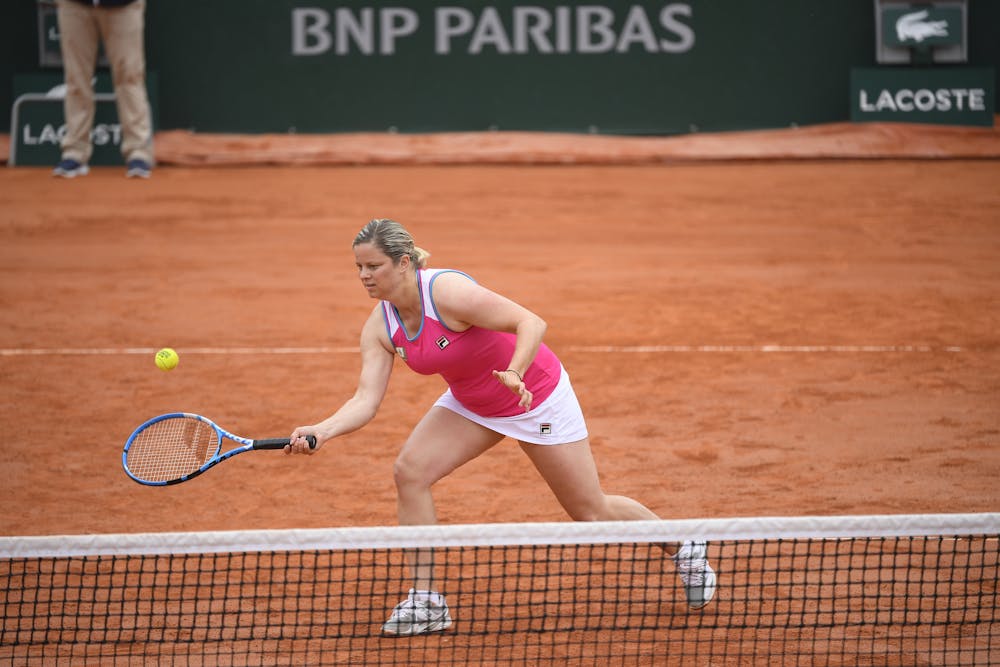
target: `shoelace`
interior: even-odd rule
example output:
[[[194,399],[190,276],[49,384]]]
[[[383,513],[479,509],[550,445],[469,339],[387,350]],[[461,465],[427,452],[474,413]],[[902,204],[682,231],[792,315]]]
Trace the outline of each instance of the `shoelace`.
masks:
[[[420,612],[427,614],[440,613],[436,607],[432,605],[429,601],[425,600],[409,598],[399,609],[396,613],[400,616],[404,615],[408,613],[413,616]]]
[[[675,559],[678,573],[683,583],[687,586],[699,586],[704,584],[705,576],[705,566],[708,561],[704,558],[681,558]]]

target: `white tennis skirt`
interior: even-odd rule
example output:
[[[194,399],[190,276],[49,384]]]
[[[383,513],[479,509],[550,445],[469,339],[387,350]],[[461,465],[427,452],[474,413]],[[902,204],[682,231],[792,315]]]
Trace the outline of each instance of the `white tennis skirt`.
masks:
[[[436,402],[435,406],[443,407],[491,430],[517,440],[540,445],[555,445],[580,441],[588,437],[585,419],[565,368],[561,368],[560,379],[554,391],[539,405],[533,406],[529,412],[507,417],[484,417],[465,408],[453,395],[449,388]]]

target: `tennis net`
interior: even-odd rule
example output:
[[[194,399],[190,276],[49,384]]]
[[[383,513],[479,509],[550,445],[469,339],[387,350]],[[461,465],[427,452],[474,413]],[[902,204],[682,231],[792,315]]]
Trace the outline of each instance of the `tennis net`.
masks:
[[[140,664],[226,665],[427,664],[460,665],[1000,665],[997,593],[1000,513],[845,517],[794,517],[598,523],[558,523],[0,538],[1,663],[21,665]],[[411,585],[408,561],[416,549],[433,554],[436,587],[446,597],[454,623],[444,631],[409,637],[384,637],[381,626]],[[697,611],[689,607],[674,564],[659,546],[688,539],[708,539],[708,558],[718,577],[718,591],[712,603]]]

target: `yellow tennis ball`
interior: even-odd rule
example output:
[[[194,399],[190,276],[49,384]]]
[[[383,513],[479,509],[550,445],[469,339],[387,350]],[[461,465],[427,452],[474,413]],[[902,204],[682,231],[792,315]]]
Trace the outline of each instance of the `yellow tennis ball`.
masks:
[[[171,348],[163,348],[156,353],[155,358],[155,362],[157,367],[164,371],[169,371],[175,368],[179,362],[179,357],[176,351]]]

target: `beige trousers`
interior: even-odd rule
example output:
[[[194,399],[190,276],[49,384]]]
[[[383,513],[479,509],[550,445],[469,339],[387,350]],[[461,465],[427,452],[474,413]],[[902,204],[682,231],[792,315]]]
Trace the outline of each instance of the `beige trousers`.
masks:
[[[110,64],[119,120],[122,127],[121,151],[125,160],[141,159],[153,164],[152,121],[145,83],[144,24],[145,0],[138,0],[122,7],[92,7],[68,0],[57,0],[57,12],[66,87],[64,108],[67,132],[61,143],[63,159],[74,159],[87,164],[92,152],[91,133],[93,128],[95,108],[92,80],[95,72],[99,45],[102,40]]]

